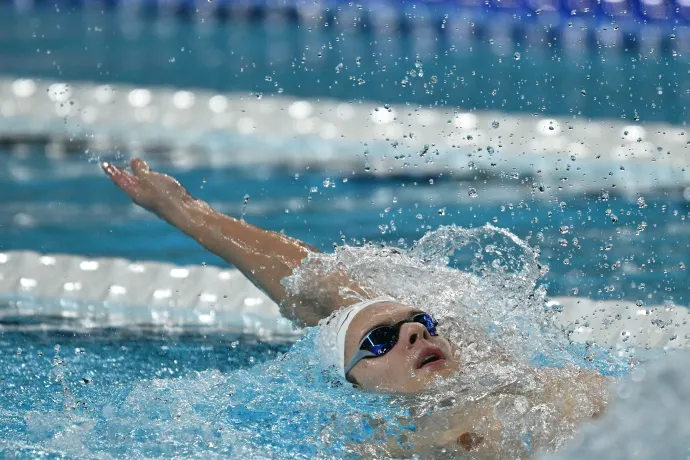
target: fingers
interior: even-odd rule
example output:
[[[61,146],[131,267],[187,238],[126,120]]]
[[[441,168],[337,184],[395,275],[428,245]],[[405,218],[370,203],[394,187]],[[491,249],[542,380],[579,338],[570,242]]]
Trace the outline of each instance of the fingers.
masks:
[[[130,163],[130,166],[136,177],[140,179],[144,179],[150,171],[148,164],[144,161],[138,158],[133,158]]]
[[[142,189],[138,178],[134,176],[125,170],[107,162],[103,162],[101,166],[104,171],[112,181],[133,199],[140,193]]]

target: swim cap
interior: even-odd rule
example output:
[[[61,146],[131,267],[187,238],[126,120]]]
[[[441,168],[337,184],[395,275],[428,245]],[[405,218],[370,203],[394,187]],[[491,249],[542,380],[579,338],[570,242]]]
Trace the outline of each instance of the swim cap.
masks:
[[[319,321],[319,334],[317,346],[322,362],[326,367],[335,366],[340,376],[345,378],[344,368],[345,366],[345,343],[347,330],[357,314],[366,308],[377,303],[390,302],[395,302],[395,299],[387,296],[382,296],[374,299],[363,301],[335,311],[328,317]]]

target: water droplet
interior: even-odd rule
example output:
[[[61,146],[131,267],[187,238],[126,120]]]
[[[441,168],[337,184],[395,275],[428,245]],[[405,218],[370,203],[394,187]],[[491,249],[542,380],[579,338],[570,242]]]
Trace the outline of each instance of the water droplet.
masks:
[[[471,198],[475,198],[479,195],[478,194],[475,188],[469,188],[468,192],[468,196]]]
[[[514,58],[517,62],[518,61],[521,59],[521,53],[517,52],[515,52],[514,54]]]
[[[441,216],[445,216],[446,212],[446,208],[445,207],[443,208],[438,209],[438,214]]]
[[[559,229],[560,233],[563,234],[567,234],[569,231],[569,227],[567,226],[561,226]]]
[[[581,92],[581,94],[582,96],[586,96],[586,90],[582,89]]]
[[[499,122],[495,120],[491,123],[492,128],[497,129],[499,126]]]
[[[336,73],[339,73],[343,70],[344,66],[344,65],[341,61],[335,68]]]

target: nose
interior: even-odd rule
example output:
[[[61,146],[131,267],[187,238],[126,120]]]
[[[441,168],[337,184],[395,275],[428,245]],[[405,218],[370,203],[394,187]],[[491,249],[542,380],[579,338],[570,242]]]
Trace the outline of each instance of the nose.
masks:
[[[403,324],[400,330],[400,335],[399,340],[402,344],[407,345],[413,345],[418,339],[422,338],[426,340],[430,340],[430,335],[428,331],[425,326],[420,323],[416,322],[409,322],[404,324]]]

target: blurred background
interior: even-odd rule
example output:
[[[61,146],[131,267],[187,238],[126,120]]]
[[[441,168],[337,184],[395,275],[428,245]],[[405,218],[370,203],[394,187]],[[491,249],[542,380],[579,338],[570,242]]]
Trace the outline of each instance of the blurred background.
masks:
[[[412,1],[130,0],[79,1],[1,0],[0,5],[0,251],[25,250],[96,257],[111,256],[186,264],[224,265],[175,229],[136,208],[106,180],[97,165],[104,160],[123,165],[133,156],[142,156],[162,171],[175,175],[192,192],[218,209],[262,227],[282,231],[330,252],[334,244],[371,242],[405,247],[442,225],[479,226],[489,223],[507,228],[539,249],[551,271],[544,280],[551,294],[687,305],[686,260],[690,238],[686,218],[690,216],[686,122],[690,88],[690,3],[686,0],[520,0]],[[453,260],[461,268],[468,260]]]

